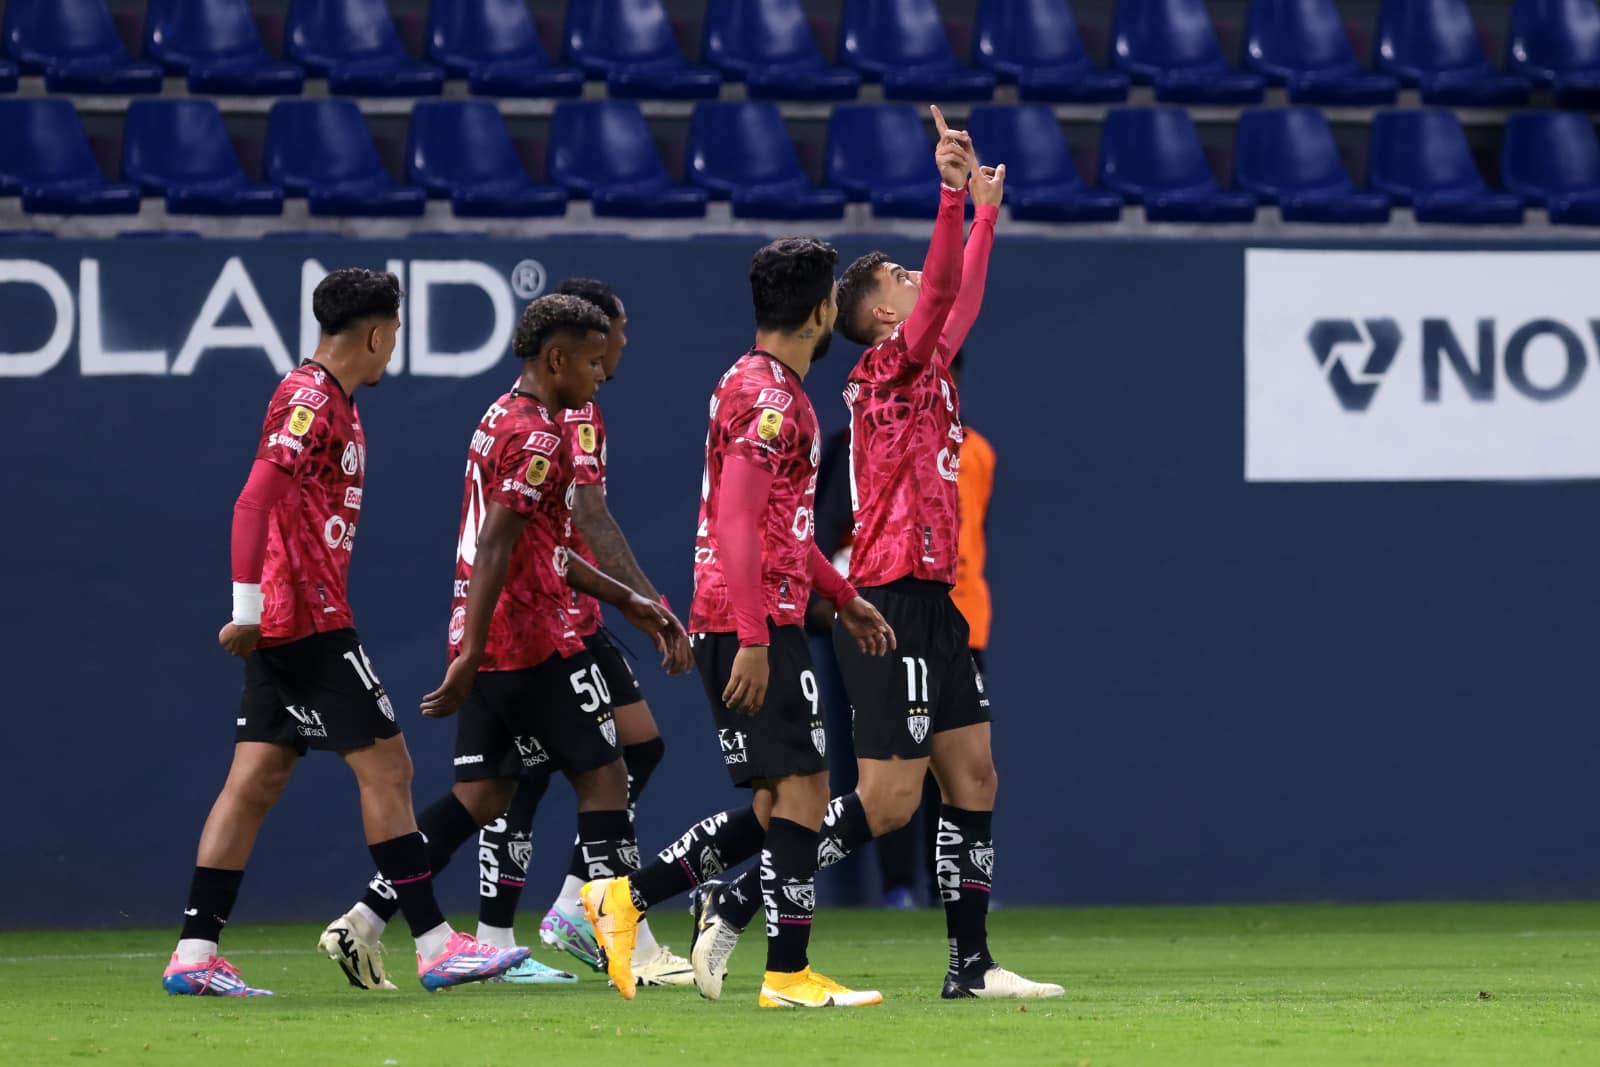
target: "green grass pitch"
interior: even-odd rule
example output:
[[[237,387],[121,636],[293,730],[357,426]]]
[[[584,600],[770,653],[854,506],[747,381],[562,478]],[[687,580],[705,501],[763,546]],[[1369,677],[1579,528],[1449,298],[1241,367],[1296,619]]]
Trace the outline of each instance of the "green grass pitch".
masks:
[[[691,990],[643,989],[634,1003],[623,1003],[598,975],[586,974],[575,988],[476,986],[428,996],[415,983],[403,930],[391,934],[391,971],[403,990],[389,994],[358,993],[314,948],[317,926],[244,926],[228,931],[226,950],[251,983],[277,990],[275,999],[168,998],[157,983],[174,931],[0,933],[0,1064],[175,1063],[413,1067],[524,1064],[830,1064],[1297,1065],[1600,1064],[1600,904],[1231,907],[1166,909],[1006,910],[990,918],[997,957],[1022,973],[1066,984],[1065,1000],[1024,1003],[940,1001],[938,992],[945,952],[941,914],[825,910],[819,917],[811,954],[818,968],[849,984],[882,988],[886,1005],[849,1011],[763,1012],[754,1006],[761,961],[759,936],[745,938],[721,1003],[704,1002]],[[657,934],[684,947],[687,919],[681,911],[656,917]]]

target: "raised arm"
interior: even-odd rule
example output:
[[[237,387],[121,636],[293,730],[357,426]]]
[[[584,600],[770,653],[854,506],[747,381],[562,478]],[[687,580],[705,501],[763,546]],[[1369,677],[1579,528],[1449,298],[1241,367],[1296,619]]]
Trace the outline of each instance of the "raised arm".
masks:
[[[1005,167],[1003,163],[996,168],[982,167],[972,176],[971,189],[976,208],[974,221],[967,239],[963,261],[960,290],[945,324],[941,340],[947,356],[952,356],[963,344],[981,309],[985,287],[987,270],[1004,183]]]
[[[923,267],[921,287],[916,306],[905,325],[905,339],[910,361],[924,363],[931,360],[962,285],[962,241],[967,177],[971,166],[970,139],[965,132],[950,130],[937,106],[932,111],[940,137],[934,157],[943,183],[928,253]]]

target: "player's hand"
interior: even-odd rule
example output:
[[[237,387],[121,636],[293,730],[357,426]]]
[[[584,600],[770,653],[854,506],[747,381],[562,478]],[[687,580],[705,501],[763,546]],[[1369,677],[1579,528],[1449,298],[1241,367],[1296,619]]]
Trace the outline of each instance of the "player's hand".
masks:
[[[242,658],[247,658],[252,654],[261,638],[261,629],[259,625],[242,625],[230,622],[221,629],[218,637],[219,643],[229,654]]]
[[[662,654],[662,668],[672,675],[684,673],[692,666],[692,655],[687,651],[688,637],[680,621],[661,604],[634,594],[619,607],[625,617],[636,627],[651,637],[657,651]]]
[[[768,649],[764,646],[748,646],[740,649],[733,662],[728,683],[722,696],[724,705],[735,712],[752,715],[759,711],[764,703],[769,681]]]
[[[893,630],[878,610],[863,597],[857,596],[845,604],[839,611],[839,619],[864,655],[882,656],[897,646]]]
[[[1002,201],[1005,176],[1005,164],[1001,163],[997,167],[980,166],[973,175],[968,185],[973,202],[978,205],[989,205],[998,206]]]
[[[966,131],[950,130],[938,106],[929,105],[939,138],[935,153],[935,161],[944,185],[957,189],[964,187],[973,168],[973,153],[971,139]]]
[[[451,664],[440,687],[423,698],[421,704],[422,714],[427,717],[442,718],[452,715],[466,702],[472,690],[477,668],[477,659],[459,655]]]

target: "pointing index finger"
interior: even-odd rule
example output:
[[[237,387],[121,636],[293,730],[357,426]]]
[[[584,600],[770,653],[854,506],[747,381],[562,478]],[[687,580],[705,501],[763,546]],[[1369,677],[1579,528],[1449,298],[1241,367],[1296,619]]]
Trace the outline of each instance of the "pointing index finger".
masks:
[[[930,105],[930,110],[935,123],[937,132],[941,141],[949,133],[949,129],[945,119],[937,105]]]

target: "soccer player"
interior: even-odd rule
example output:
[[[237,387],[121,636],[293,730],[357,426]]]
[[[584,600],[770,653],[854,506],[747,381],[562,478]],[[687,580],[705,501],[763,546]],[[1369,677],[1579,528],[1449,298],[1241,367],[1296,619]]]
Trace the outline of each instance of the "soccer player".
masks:
[[[389,701],[357,636],[347,598],[347,576],[363,493],[366,446],[352,392],[380,381],[396,344],[401,293],[395,275],[348,268],[324,277],[313,293],[313,312],[322,330],[316,353],[281,381],[268,406],[254,465],[235,507],[232,530],[233,618],[218,635],[223,649],[244,659],[245,685],[238,714],[233,764],[203,830],[180,938],[162,980],[172,995],[270,996],[269,991],[250,988],[218,949],[219,936],[231,913],[259,827],[285,787],[299,757],[309,749],[337,751],[357,777],[365,833],[374,862],[387,878],[416,938],[419,978],[431,990],[498,975],[526,958],[526,948],[491,948],[449,928],[434,897],[429,863],[411,804],[412,763]]]
[[[967,623],[949,597],[957,566],[959,463],[963,432],[956,389],[948,366],[978,315],[1006,168],[978,167],[967,133],[950,130],[936,107],[932,110],[939,137],[936,160],[944,187],[923,272],[912,271],[873,252],[849,266],[838,285],[838,332],[867,349],[850,375],[845,395],[852,417],[851,469],[855,526],[850,572],[864,599],[877,606],[898,635],[896,658],[864,656],[851,640],[835,632],[835,646],[853,711],[859,782],[855,791],[831,802],[818,863],[829,866],[872,838],[905,825],[920,804],[923,776],[931,764],[942,794],[935,868],[946,914],[950,953],[943,998],[1055,997],[1064,993],[1059,985],[1032,982],[996,965],[988,950],[986,922],[994,860],[991,826],[997,779],[991,752],[989,703],[969,648]],[[749,875],[696,897],[696,982],[713,981],[750,913],[739,901],[750,885]],[[977,212],[963,257],[962,229],[969,177]],[[713,947],[700,951],[709,934]]]
[[[667,603],[643,572],[607,504],[606,473],[608,450],[606,427],[598,403],[563,412],[560,419],[575,464],[574,551],[645,598]],[[509,810],[480,831],[480,913],[477,937],[488,944],[515,944],[513,925],[531,855],[531,826],[551,773],[547,764],[521,775]],[[567,609],[573,628],[596,659],[611,696],[619,741],[627,774],[630,817],[666,747],[632,669],[604,627],[598,601],[572,589]],[[598,971],[606,967],[578,896],[583,882],[620,873],[606,868],[581,838],[575,841],[565,882],[539,927],[543,943],[563,949]],[[610,286],[596,279],[574,278],[561,283],[554,292],[582,297],[601,309],[611,321],[603,365],[606,381],[615,376],[626,342],[626,306]],[[656,942],[646,922],[641,922],[632,967],[640,985],[693,985],[689,961]],[[530,959],[502,976],[506,982],[536,984],[575,981],[574,977]],[[686,640],[672,643],[675,666],[684,672],[692,666],[692,652]]]
[[[761,852],[757,888],[767,917],[768,961],[758,1003],[764,1007],[854,1006],[881,1003],[881,993],[849,990],[810,969],[807,950],[815,900],[818,832],[828,800],[823,712],[802,623],[812,584],[837,605],[842,626],[870,653],[884,654],[894,638],[878,611],[859,596],[818,551],[811,534],[820,444],[815,413],[801,385],[812,364],[826,352],[834,323],[833,272],[838,256],[827,243],[801,238],[776,241],[757,252],[750,271],[757,343],[722,376],[712,396],[695,556],[695,586],[691,617],[695,658],[713,713],[725,764],[735,785],[753,789],[752,803],[701,820],[634,877],[597,880],[582,887],[582,898],[621,996],[632,1000],[636,983],[629,967],[638,919],[646,910]]]
[[[686,639],[681,626],[659,603],[647,601],[569,552],[575,484],[573,458],[558,420],[562,412],[581,408],[592,400],[601,382],[609,321],[600,309],[576,296],[551,294],[527,306],[512,342],[525,367],[516,386],[489,406],[469,441],[449,637],[450,663],[442,686],[422,699],[423,715],[439,718],[462,712],[457,724],[454,788],[420,815],[429,868],[437,874],[459,847],[507,809],[516,784],[514,769],[559,765],[577,793],[580,837],[607,867],[627,872],[638,868],[638,849],[628,815],[626,778],[605,678],[566,615],[569,586],[612,604],[653,639],[665,656],[672,640]],[[383,988],[380,935],[396,909],[398,887],[379,873],[359,903],[325,930],[319,946],[358,988]]]

